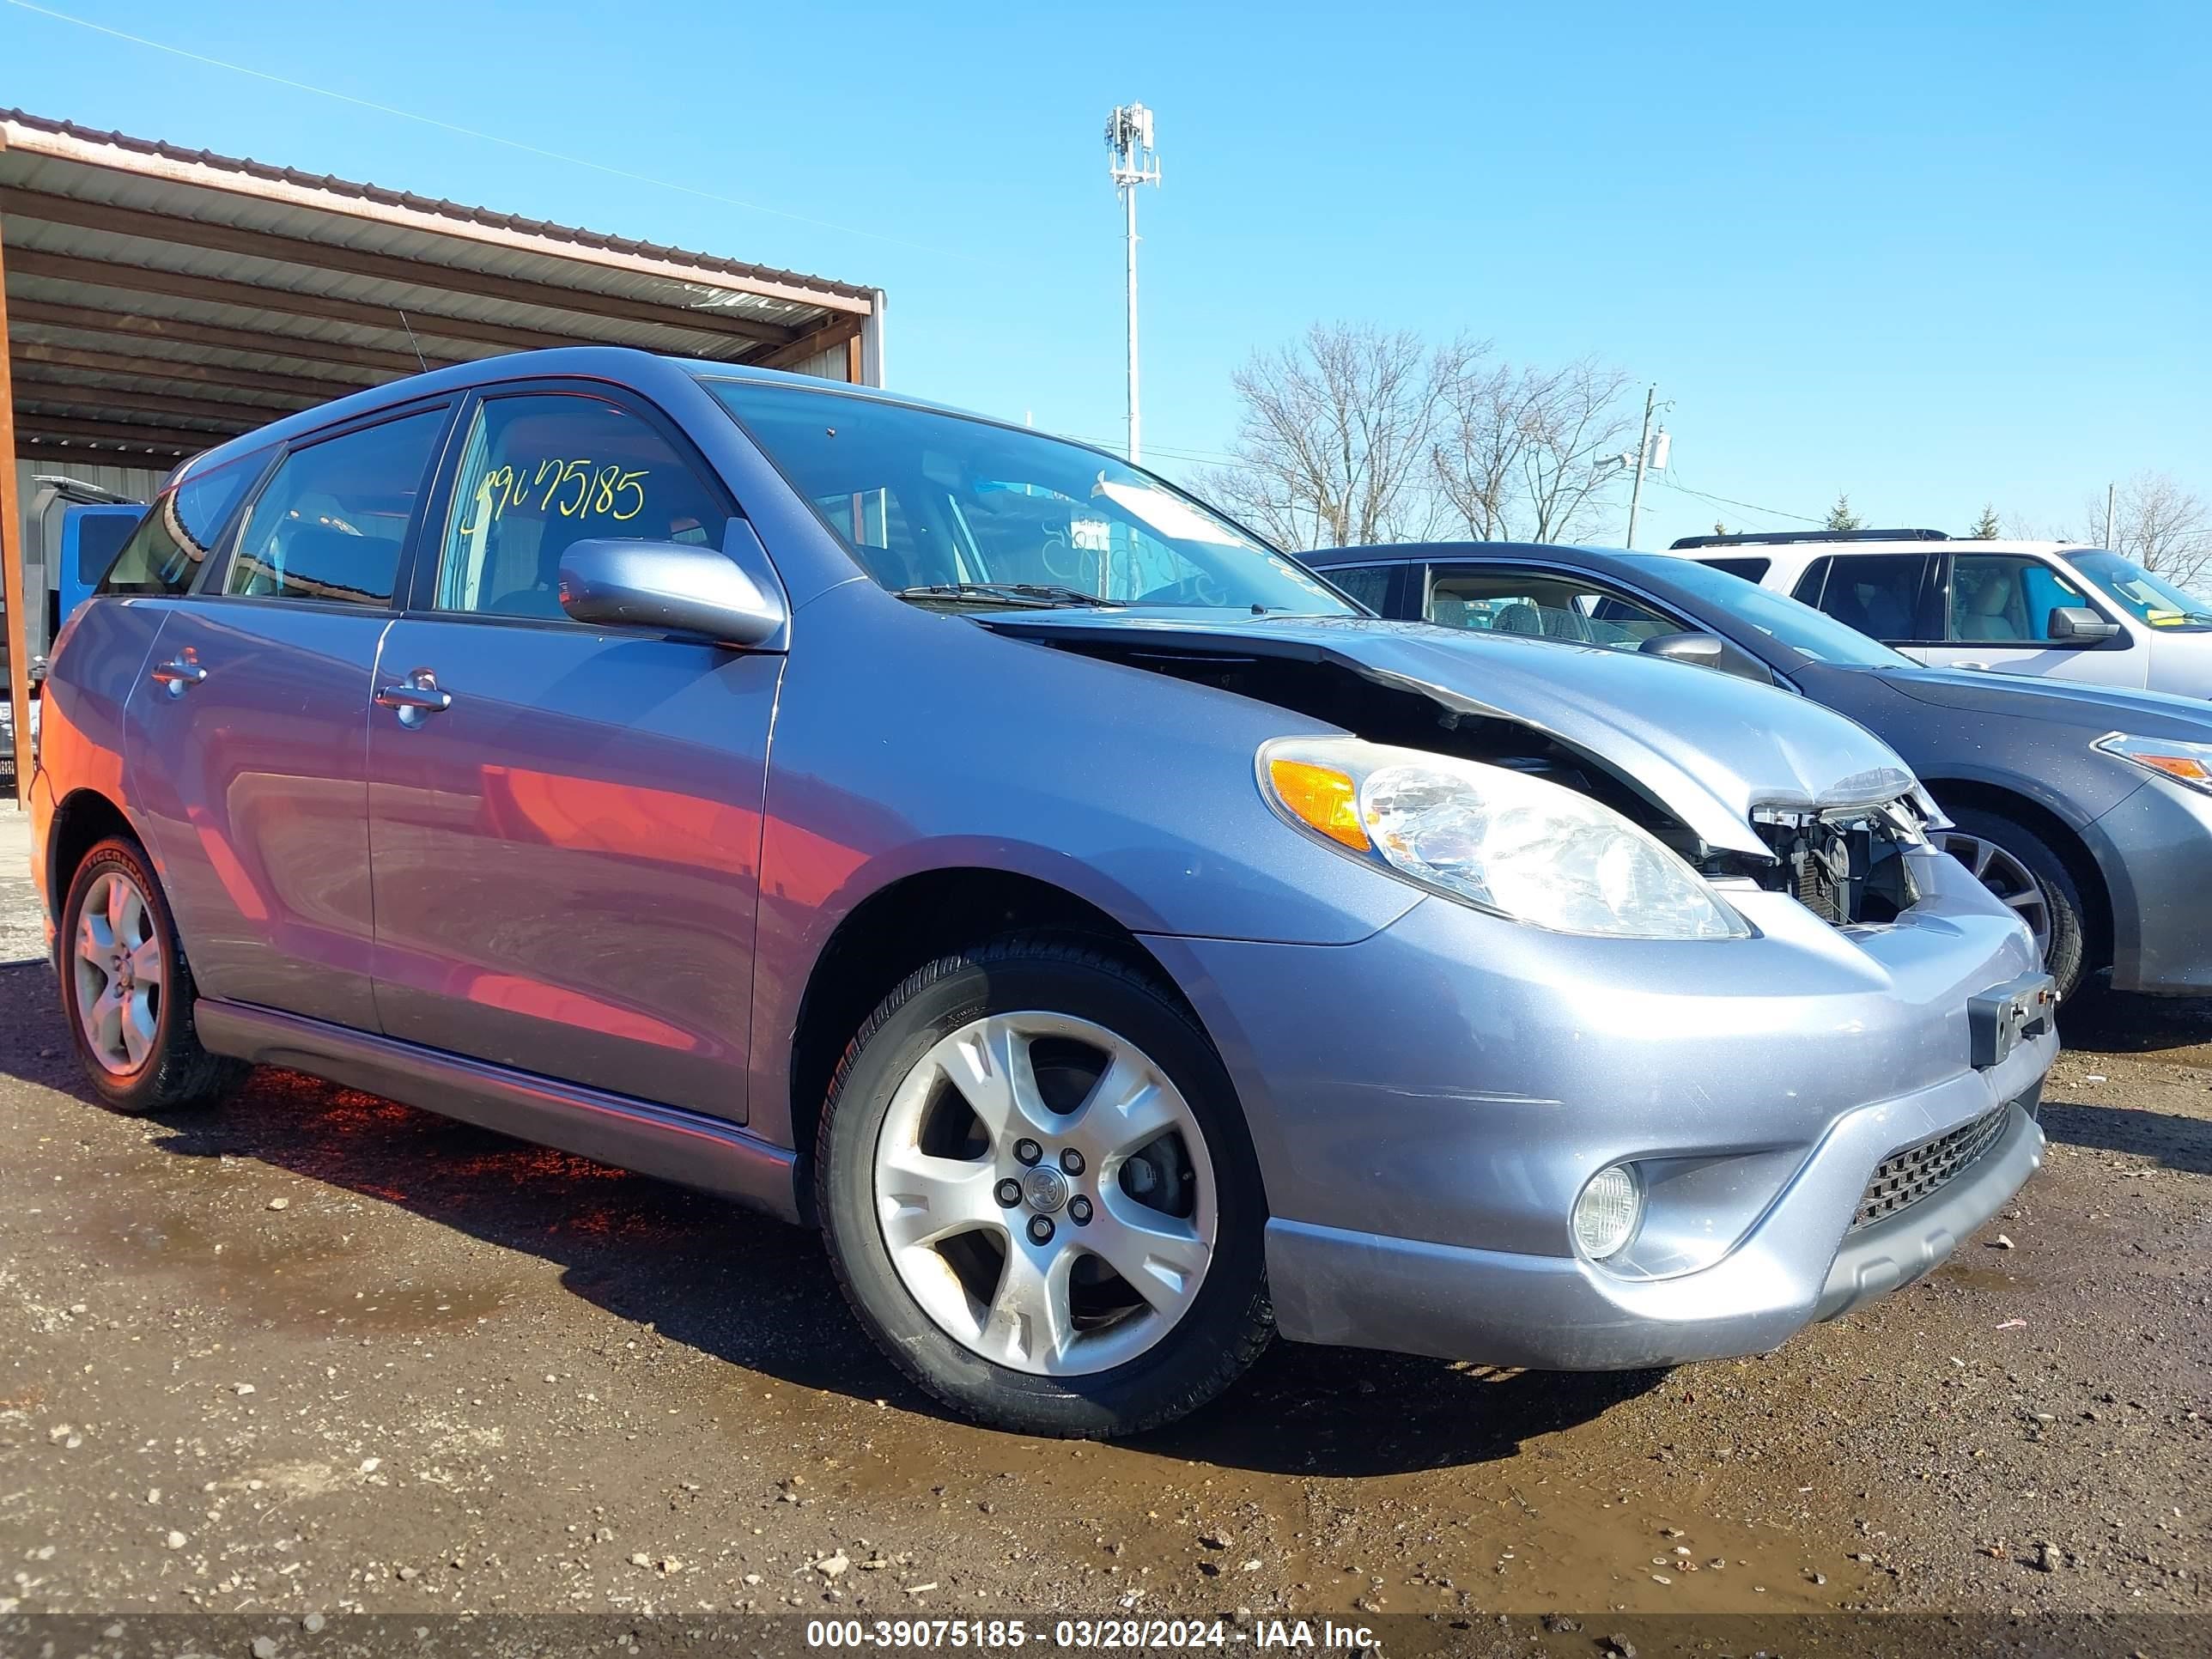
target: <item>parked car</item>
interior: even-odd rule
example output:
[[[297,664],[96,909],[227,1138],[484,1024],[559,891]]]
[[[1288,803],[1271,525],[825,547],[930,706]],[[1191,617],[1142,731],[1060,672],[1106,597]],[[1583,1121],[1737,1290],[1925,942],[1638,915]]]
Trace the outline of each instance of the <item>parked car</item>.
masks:
[[[171,1111],[220,1097],[246,1062],[279,1062],[817,1224],[856,1315],[921,1388],[979,1419],[1040,1433],[1117,1434],[1174,1419],[1226,1387],[1271,1334],[1534,1366],[1632,1368],[1761,1350],[1923,1272],[2002,1204],[2039,1161],[2039,1091],[2057,1047],[2050,988],[2020,917],[1928,844],[1929,800],[1887,744],[1807,699],[1648,659],[1386,623],[1184,493],[1097,450],[879,393],[718,364],[582,349],[468,363],[357,395],[226,443],[174,476],[56,651],[33,807],[66,1021],[97,1092],[122,1109]]]
[[[1950,821],[1930,836],[2027,921],[2062,998],[2099,973],[2121,990],[2183,994],[2212,994],[2212,932],[2197,902],[2212,868],[2212,708],[2190,699],[2100,686],[1924,667],[1825,614],[1704,563],[1672,556],[1541,544],[1481,543],[1337,550],[1306,556],[1316,568],[1384,614],[1680,658],[1796,690],[1867,726],[1907,761]]]
[[[1989,670],[2204,698],[2212,697],[2212,606],[2117,552],[2092,546],[2045,541],[1951,539],[1933,530],[1702,536],[1683,538],[1671,550],[1809,604],[1920,662],[1936,666]]]

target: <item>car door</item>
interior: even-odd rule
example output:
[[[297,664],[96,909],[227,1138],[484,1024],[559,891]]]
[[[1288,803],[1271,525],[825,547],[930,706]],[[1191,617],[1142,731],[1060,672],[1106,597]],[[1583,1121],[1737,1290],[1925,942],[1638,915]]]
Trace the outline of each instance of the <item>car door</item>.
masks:
[[[2050,629],[2051,612],[2062,606],[2087,608],[2117,624],[2119,620],[2088,592],[2087,582],[2045,559],[2020,554],[1960,553],[1948,556],[1945,590],[1946,643],[1914,653],[1930,665],[1972,667],[2136,688],[2145,685],[2148,653],[2136,647],[2124,626],[2109,641],[2078,643],[2053,640]]]
[[[157,602],[167,609],[127,710],[126,793],[164,883],[202,994],[374,1030],[364,763],[371,674],[426,483],[451,413],[450,400],[386,414],[289,444],[251,500],[225,559],[213,562],[196,595]],[[136,567],[127,547],[118,573]]]
[[[1791,596],[1917,660],[1929,661],[1929,653],[1946,646],[1942,599],[1936,560],[1926,553],[1824,556],[1809,564],[1793,588]]]
[[[658,412],[601,387],[537,385],[485,396],[471,406],[407,611],[384,636],[368,736],[370,861],[375,891],[375,998],[389,1036],[509,1067],[742,1121],[766,750],[783,659],[656,633],[583,626],[565,617],[557,597],[561,551],[580,538],[668,539],[720,546],[736,503]]]

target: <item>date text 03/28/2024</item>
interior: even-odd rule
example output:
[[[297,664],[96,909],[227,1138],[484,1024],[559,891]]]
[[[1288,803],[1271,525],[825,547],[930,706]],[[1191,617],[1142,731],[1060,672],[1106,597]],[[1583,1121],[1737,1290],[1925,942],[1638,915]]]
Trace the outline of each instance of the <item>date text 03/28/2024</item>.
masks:
[[[1174,1650],[1248,1645],[1261,1649],[1328,1649],[1369,1651],[1377,1645],[1373,1632],[1364,1626],[1340,1626],[1331,1621],[1260,1620],[1248,1631],[1220,1620],[1060,1620],[1033,1628],[1021,1619],[862,1620],[809,1620],[805,1635],[808,1647],[823,1649],[1020,1649],[1032,1643],[1066,1650]]]

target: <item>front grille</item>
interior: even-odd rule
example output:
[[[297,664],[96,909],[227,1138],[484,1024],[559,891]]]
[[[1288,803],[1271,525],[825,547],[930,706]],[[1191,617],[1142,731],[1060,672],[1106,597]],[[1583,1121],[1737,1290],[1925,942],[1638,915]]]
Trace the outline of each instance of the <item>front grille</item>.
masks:
[[[1924,845],[1909,802],[1842,813],[1763,810],[1754,814],[1754,826],[1776,860],[1759,879],[1771,890],[1788,892],[1822,921],[1837,927],[1889,924],[1917,903],[1920,896],[1902,853],[1910,847]]]
[[[1893,1153],[1879,1166],[1864,1193],[1850,1230],[1853,1232],[1883,1220],[1934,1194],[1992,1149],[2004,1130],[2009,1108],[2002,1105],[1966,1125],[1931,1139]]]

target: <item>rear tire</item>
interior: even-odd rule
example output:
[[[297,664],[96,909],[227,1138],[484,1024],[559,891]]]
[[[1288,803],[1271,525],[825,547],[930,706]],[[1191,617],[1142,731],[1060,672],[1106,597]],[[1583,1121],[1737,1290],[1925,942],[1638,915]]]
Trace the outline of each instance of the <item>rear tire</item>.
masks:
[[[2087,931],[2085,908],[2078,889],[2063,859],[2044,841],[2015,822],[1997,813],[1972,808],[1948,812],[1955,827],[1931,837],[1942,850],[1953,853],[1993,893],[2008,902],[2039,936],[2045,970],[2051,974],[2061,1001],[2075,996],[2085,977]]]
[[[1190,1015],[1150,976],[1089,941],[1030,933],[939,959],[915,972],[878,1006],[850,1043],[833,1079],[817,1146],[817,1201],[832,1263],[853,1310],[892,1360],[927,1394],[969,1419],[1018,1432],[1078,1437],[1127,1436],[1169,1423],[1213,1399],[1259,1356],[1273,1333],[1263,1267],[1264,1191],[1226,1068]]]
[[[63,908],[58,957],[62,1006],[76,1049],[94,1087],[112,1109],[135,1115],[210,1106],[235,1088],[249,1068],[240,1061],[211,1054],[200,1044],[193,1023],[194,984],[167,902],[143,848],[131,836],[112,836],[94,844],[76,871]]]

